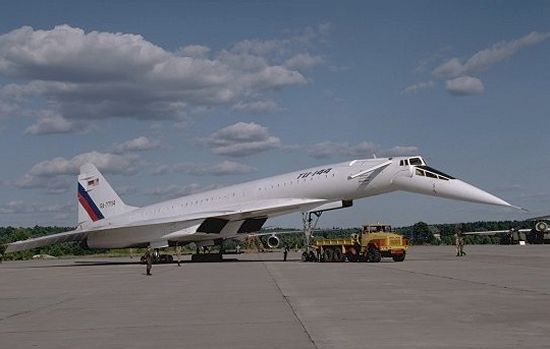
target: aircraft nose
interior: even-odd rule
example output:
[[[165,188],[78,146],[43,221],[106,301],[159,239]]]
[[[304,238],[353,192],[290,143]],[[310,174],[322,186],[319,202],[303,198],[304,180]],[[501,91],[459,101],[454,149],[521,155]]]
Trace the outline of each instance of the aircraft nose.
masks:
[[[444,179],[415,176],[411,177],[406,176],[394,178],[393,183],[401,190],[450,199],[508,207],[519,208],[494,195],[458,179],[451,179],[445,180]]]
[[[516,207],[502,199],[485,191],[458,179],[452,179],[450,180],[435,184],[435,195],[453,199],[474,202],[493,205],[509,207]]]

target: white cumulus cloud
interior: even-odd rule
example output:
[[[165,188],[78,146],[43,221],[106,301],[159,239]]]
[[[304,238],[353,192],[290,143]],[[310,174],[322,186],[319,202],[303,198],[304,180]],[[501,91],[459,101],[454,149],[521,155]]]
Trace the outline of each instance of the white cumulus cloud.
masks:
[[[34,135],[57,134],[62,133],[66,133],[81,132],[86,130],[85,126],[80,125],[76,122],[67,120],[59,115],[54,115],[41,118],[34,124],[30,126],[25,130],[24,134]]]
[[[435,86],[435,82],[431,80],[426,82],[421,82],[411,85],[407,87],[402,90],[402,94],[413,94],[426,89],[432,88]]]
[[[375,155],[387,157],[413,155],[418,153],[418,147],[414,146],[398,146],[388,149],[382,148],[377,144],[370,142],[361,142],[354,145],[346,142],[340,142],[327,141],[315,144],[306,147],[306,153],[310,156],[316,158],[330,158],[335,157],[358,158],[369,158]]]
[[[446,90],[450,93],[454,95],[467,95],[482,94],[484,91],[484,86],[481,80],[477,78],[469,76],[464,76],[446,81]]]
[[[242,101],[232,106],[232,109],[239,112],[258,113],[275,112],[280,110],[280,108],[276,102],[269,100],[261,100],[259,101]]]
[[[0,205],[0,214],[25,214],[48,213],[61,213],[74,210],[74,204],[68,204],[36,203],[37,202],[30,203],[22,201],[11,201],[5,204]]]
[[[13,102],[22,107],[31,98],[44,102],[43,106],[68,121],[110,118],[114,117],[140,119],[182,119],[194,108],[227,105],[255,109],[274,109],[274,105],[268,103],[252,105],[248,102],[253,95],[259,102],[267,92],[308,83],[303,70],[320,63],[320,58],[302,52],[327,36],[325,26],[309,28],[302,33],[282,39],[268,40],[244,40],[228,48],[213,53],[207,46],[190,45],[174,52],[163,49],[139,35],[133,34],[93,31],[89,32],[67,25],[60,25],[48,30],[35,29],[25,26],[0,35],[0,76],[7,77],[18,82],[0,87],[0,114],[8,114],[14,109]],[[49,121],[31,127],[27,132],[39,134]],[[68,125],[61,125],[58,120],[56,127],[48,126],[55,130],[66,130]]]
[[[39,188],[44,189],[49,193],[56,194],[66,192],[70,180],[74,185],[74,178],[79,172],[80,166],[86,163],[91,163],[104,173],[128,175],[136,174],[139,158],[135,156],[123,156],[123,155],[93,151],[88,153],[79,154],[70,159],[59,157],[37,163],[21,178],[15,181],[14,185],[19,188],[26,189]]]
[[[530,34],[514,40],[500,42],[477,52],[465,61],[463,61],[456,57],[451,59],[435,68],[432,72],[434,76],[442,78],[452,78],[462,75],[474,73],[488,68],[494,64],[510,57],[523,48],[538,44],[550,38],[550,32],[545,33],[531,32]]]
[[[291,69],[303,70],[307,70],[316,67],[324,62],[323,58],[319,56],[314,56],[307,53],[300,53],[286,60],[285,66]]]
[[[184,173],[199,176],[206,175],[223,176],[228,175],[247,174],[256,171],[256,168],[238,162],[228,161],[223,161],[216,164],[208,164],[186,163],[167,165],[159,165],[153,172],[153,174],[158,175],[177,173]]]
[[[94,151],[92,152],[80,154],[70,159],[59,157],[53,159],[40,162],[36,164],[29,170],[28,174],[32,176],[47,177],[51,177],[61,175],[78,175],[80,166],[86,163],[92,163],[101,171],[106,173],[130,175],[135,173],[136,169],[137,158],[108,153],[102,153]]]
[[[18,188],[23,189],[34,189],[36,188],[45,189],[46,193],[51,194],[61,194],[69,191],[70,190],[74,190],[75,179],[65,176],[47,177],[49,178],[33,176],[27,173],[20,179],[15,181],[14,185]]]
[[[477,75],[481,72],[488,69],[495,64],[511,57],[521,50],[541,43],[550,38],[550,32],[532,32],[522,37],[507,41],[502,41],[494,44],[484,49],[478,51],[466,59],[454,57],[448,59],[434,68],[431,73],[433,77],[437,79],[446,80],[446,89],[450,94],[458,96],[481,94],[484,92],[484,85],[480,78],[471,76]],[[416,93],[420,90],[433,87],[434,83],[431,81],[426,83],[422,82],[409,86],[402,90],[402,94]],[[441,57],[438,53],[435,57]]]
[[[210,48],[200,45],[189,45],[184,47],[177,51],[178,54],[182,56],[197,57],[203,57],[207,56],[210,51]]]
[[[156,140],[151,139],[145,136],[142,136],[135,138],[119,144],[114,145],[114,151],[117,153],[133,152],[140,151],[146,151],[158,148],[160,146],[160,142]]]
[[[253,122],[250,123],[238,122],[215,132],[202,141],[210,148],[213,153],[220,155],[235,157],[242,157],[281,147],[280,138],[270,135],[267,127],[262,126]]]

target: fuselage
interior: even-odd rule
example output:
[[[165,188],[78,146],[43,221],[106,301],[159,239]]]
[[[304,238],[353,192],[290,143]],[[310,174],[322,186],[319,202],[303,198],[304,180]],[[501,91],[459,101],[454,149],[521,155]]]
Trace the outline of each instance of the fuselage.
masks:
[[[269,218],[290,213],[310,210],[324,203],[340,201],[349,201],[395,191],[402,190],[441,197],[506,206],[511,205],[490,194],[427,166],[420,156],[410,157],[380,158],[357,160],[315,167],[190,195],[142,207],[123,214],[92,223],[83,228],[90,230],[101,230],[90,235],[87,242],[94,247],[122,247],[157,240],[168,240],[191,241],[212,239],[212,235],[202,233],[199,229],[202,219],[179,221],[178,217],[204,214],[229,213],[248,212],[254,208],[262,209],[262,217]],[[237,235],[240,225],[247,219],[255,217],[253,213],[243,214],[239,223],[230,224],[219,232],[216,238],[228,238]],[[173,218],[174,224],[160,225],[153,227],[140,227],[109,229],[109,227],[120,227],[135,221],[169,221]],[[286,202],[291,203],[303,199],[304,205],[285,206]]]
[[[7,251],[16,251],[48,245],[52,243],[70,241],[85,241],[91,248],[118,248],[138,246],[163,247],[174,244],[191,242],[204,243],[235,237],[258,231],[269,218],[295,212],[321,211],[349,207],[354,200],[400,190],[438,197],[509,207],[514,207],[500,198],[428,166],[420,156],[365,159],[320,166],[185,196],[139,208],[126,205],[95,166],[89,163],[81,166],[78,178],[78,228],[72,231],[8,244]]]
[[[277,199],[316,199],[329,201],[346,200],[353,200],[396,190],[391,184],[391,176],[385,175],[370,182],[366,176],[352,180],[346,179],[351,175],[380,162],[385,159],[368,159],[334,164],[311,168],[207,191],[184,196],[179,198],[161,202],[139,208],[129,213],[94,223],[94,226],[104,226],[109,224],[146,218],[165,218],[173,216],[228,209],[237,209],[251,202],[259,202]]]

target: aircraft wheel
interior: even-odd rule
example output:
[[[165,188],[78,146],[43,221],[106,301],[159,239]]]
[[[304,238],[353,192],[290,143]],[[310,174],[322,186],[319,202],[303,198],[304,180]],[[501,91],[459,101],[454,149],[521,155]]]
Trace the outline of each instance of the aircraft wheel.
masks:
[[[309,256],[307,252],[303,252],[301,256],[301,258],[302,262],[306,262],[310,261],[309,258]]]

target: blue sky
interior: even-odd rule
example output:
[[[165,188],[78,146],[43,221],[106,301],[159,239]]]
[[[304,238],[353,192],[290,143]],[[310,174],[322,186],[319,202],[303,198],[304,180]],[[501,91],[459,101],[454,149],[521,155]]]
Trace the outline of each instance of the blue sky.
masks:
[[[387,2],[331,2],[327,1],[269,2],[134,2],[21,1],[3,5],[0,14],[0,140],[2,168],[0,175],[0,226],[73,225],[76,219],[75,176],[80,163],[94,161],[127,203],[140,206],[175,196],[323,164],[373,156],[420,154],[433,166],[527,209],[528,213],[397,192],[356,202],[353,208],[324,215],[322,226],[353,226],[378,220],[404,226],[421,220],[431,223],[502,219],[519,219],[550,213],[550,140],[550,4],[546,2]],[[299,214],[276,219],[268,224],[299,225]]]

